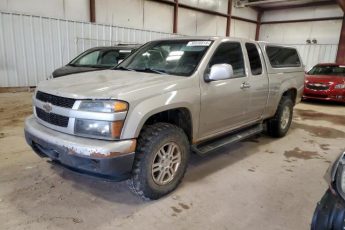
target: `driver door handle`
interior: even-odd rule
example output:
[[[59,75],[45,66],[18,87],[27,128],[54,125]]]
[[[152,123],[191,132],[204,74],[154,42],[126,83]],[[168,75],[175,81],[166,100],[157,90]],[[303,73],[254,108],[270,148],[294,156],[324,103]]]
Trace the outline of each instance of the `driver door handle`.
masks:
[[[247,82],[243,82],[240,87],[242,89],[250,88],[252,86]]]

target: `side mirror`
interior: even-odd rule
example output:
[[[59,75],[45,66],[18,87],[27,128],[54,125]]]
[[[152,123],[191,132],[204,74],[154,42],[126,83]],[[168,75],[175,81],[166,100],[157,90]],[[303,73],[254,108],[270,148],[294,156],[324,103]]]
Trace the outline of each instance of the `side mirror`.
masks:
[[[232,65],[228,64],[216,64],[211,67],[209,75],[207,80],[209,81],[213,81],[229,79],[233,77],[233,70]]]

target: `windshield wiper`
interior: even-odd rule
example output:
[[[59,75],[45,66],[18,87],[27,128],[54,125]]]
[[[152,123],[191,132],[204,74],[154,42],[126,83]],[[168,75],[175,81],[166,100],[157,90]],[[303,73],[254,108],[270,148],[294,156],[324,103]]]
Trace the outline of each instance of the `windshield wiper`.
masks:
[[[167,72],[163,70],[159,70],[151,68],[145,68],[143,69],[135,69],[135,71],[142,72],[159,73],[157,74],[167,74]]]
[[[132,71],[136,71],[136,70],[124,67],[122,66],[118,66],[120,67],[115,67],[114,70],[119,70]]]

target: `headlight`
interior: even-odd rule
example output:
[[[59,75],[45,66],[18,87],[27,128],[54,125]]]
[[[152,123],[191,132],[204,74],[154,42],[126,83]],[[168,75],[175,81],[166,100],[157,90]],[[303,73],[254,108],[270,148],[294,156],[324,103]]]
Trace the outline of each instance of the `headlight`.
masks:
[[[335,87],[335,89],[345,89],[345,84],[337,84]]]
[[[124,121],[125,120],[111,121],[84,119],[79,118],[75,120],[74,133],[77,135],[101,139],[107,139],[111,140],[120,138]],[[111,100],[83,100],[80,104],[78,110],[81,111],[85,111],[103,113],[111,113],[126,112],[128,109],[128,103],[123,101]],[[97,119],[97,116],[94,117]]]
[[[128,104],[125,102],[121,101],[95,100],[84,100],[86,101],[82,101],[79,107],[79,110],[97,112],[101,112],[110,113],[127,111],[128,109]]]
[[[112,139],[116,139],[120,137],[123,125],[123,121],[112,121],[114,122],[108,121],[89,120],[81,119],[76,119],[75,124],[75,131],[74,129],[75,134],[83,136],[96,138],[103,139],[101,138]]]

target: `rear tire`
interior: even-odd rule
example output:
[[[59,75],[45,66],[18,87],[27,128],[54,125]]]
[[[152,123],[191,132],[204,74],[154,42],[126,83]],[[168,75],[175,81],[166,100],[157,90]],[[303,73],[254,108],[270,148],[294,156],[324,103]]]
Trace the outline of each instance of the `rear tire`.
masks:
[[[129,188],[137,195],[146,200],[155,200],[173,191],[180,183],[185,173],[189,157],[189,143],[186,135],[182,129],[174,125],[166,123],[156,123],[158,124],[149,125],[144,127],[138,139],[138,144],[132,172],[132,176],[128,181]]]
[[[278,106],[275,116],[267,121],[267,132],[270,136],[275,137],[281,137],[285,136],[289,129],[292,121],[293,113],[293,103],[290,97],[282,97],[282,98]]]

